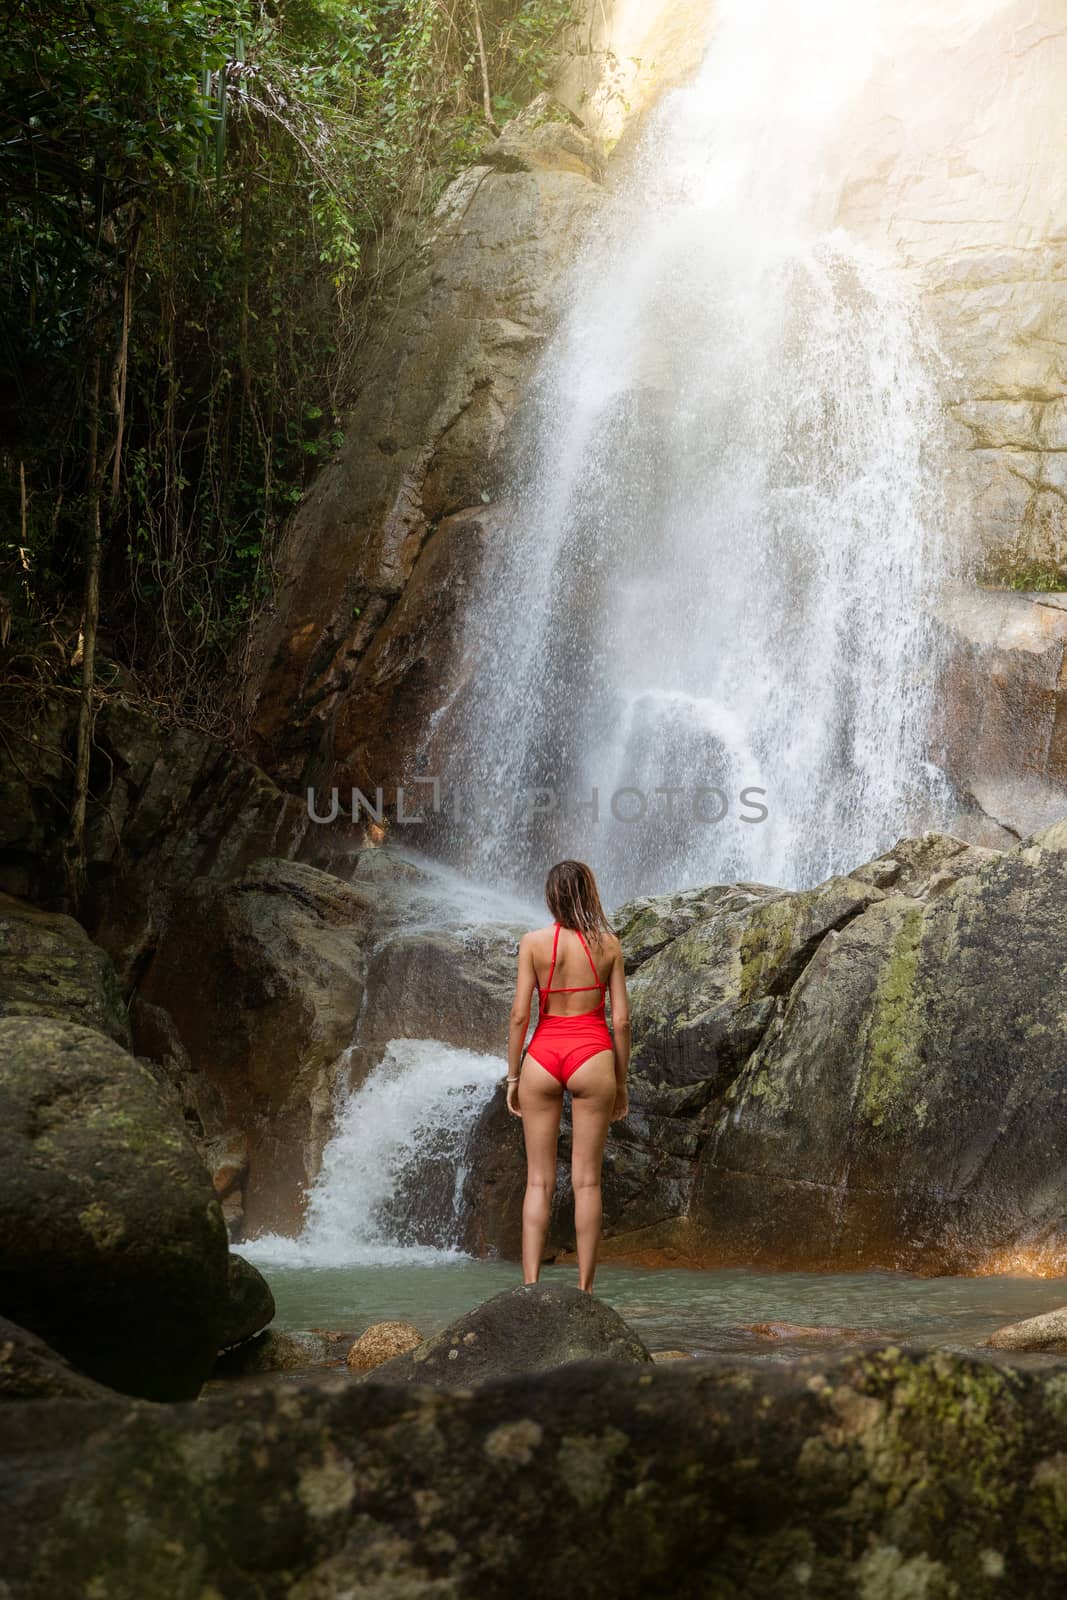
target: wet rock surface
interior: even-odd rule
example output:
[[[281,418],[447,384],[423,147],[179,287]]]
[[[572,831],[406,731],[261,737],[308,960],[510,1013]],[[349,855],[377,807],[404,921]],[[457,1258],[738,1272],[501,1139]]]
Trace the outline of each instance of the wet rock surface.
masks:
[[[0,1019],[0,1312],[36,1333],[86,1374],[125,1392],[161,1400],[193,1397],[211,1369],[224,1318],[227,1292],[227,1233],[208,1173],[151,1073],[97,1030],[45,1018]]]
[[[209,1588],[236,1600],[335,1600],[355,1594],[478,1597],[611,1594],[632,1599],[668,1592],[685,1600],[780,1595],[973,1597],[978,1600],[1059,1600],[1063,1557],[1063,1371],[1018,1372],[987,1362],[890,1348],[832,1361],[821,1355],[769,1371],[722,1359],[629,1364],[596,1361],[453,1392],[339,1378],[239,1387],[191,1405],[135,1405],[118,1398],[17,1403],[6,1407],[0,1497],[6,1531],[5,1577],[12,1600],[59,1592],[103,1592],[112,1600],[199,1600]]]
[[[174,894],[166,928],[140,986],[139,1000],[167,1013],[194,1072],[212,1083],[220,1099],[220,1123],[204,1130],[213,1137],[238,1129],[245,1133],[245,1171],[241,1188],[244,1228],[294,1226],[300,1219],[302,1193],[313,1175],[331,1118],[335,1068],[351,1040],[362,1003],[374,894],[304,863],[266,858],[227,883],[200,877]]]
[[[423,1384],[454,1389],[519,1372],[536,1372],[578,1361],[600,1357],[616,1361],[644,1363],[650,1360],[646,1347],[617,1313],[599,1298],[574,1288],[539,1282],[507,1290],[473,1309],[429,1340],[378,1367],[368,1377],[377,1382]]]
[[[257,1268],[238,1254],[231,1252],[228,1259],[228,1277],[226,1310],[218,1347],[224,1350],[251,1338],[273,1321],[276,1310],[273,1294],[269,1285]]]

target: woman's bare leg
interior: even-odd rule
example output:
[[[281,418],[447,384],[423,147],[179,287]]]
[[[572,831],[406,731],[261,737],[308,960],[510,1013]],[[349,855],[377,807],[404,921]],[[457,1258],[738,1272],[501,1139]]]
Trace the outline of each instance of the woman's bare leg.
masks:
[[[601,1176],[603,1151],[615,1101],[616,1083],[613,1051],[607,1049],[590,1058],[570,1076],[567,1086],[572,1093],[572,1181],[580,1289],[592,1292],[602,1228]]]
[[[557,1148],[563,1096],[560,1082],[527,1052],[518,1090],[527,1161],[527,1182],[522,1213],[522,1258],[524,1283],[538,1282],[547,1235],[552,1197],[555,1189]]]

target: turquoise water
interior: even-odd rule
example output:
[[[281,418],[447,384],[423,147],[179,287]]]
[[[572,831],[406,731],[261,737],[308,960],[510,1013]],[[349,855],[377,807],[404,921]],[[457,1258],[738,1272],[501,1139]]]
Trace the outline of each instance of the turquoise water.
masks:
[[[845,1274],[772,1273],[739,1269],[709,1271],[635,1268],[605,1265],[598,1268],[595,1292],[624,1316],[651,1349],[679,1349],[690,1353],[745,1352],[779,1359],[812,1348],[814,1341],[804,1338],[766,1339],[745,1330],[745,1325],[770,1322],[855,1329],[863,1340],[928,1343],[955,1349],[971,1349],[1000,1325],[1067,1304],[1067,1280],[1003,1276],[927,1278],[884,1272]],[[256,1257],[276,1296],[278,1330],[320,1328],[357,1335],[373,1322],[396,1319],[413,1322],[424,1336],[432,1335],[479,1302],[522,1282],[517,1264],[460,1258],[421,1265],[323,1267],[275,1265]],[[577,1284],[575,1267],[544,1267],[542,1281]]]

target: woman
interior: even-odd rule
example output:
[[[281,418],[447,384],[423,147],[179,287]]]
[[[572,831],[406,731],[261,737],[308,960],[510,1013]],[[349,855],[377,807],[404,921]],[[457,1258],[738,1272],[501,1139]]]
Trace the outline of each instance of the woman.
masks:
[[[608,1123],[628,1115],[629,1009],[621,947],[606,918],[591,868],[579,861],[564,860],[551,867],[544,896],[554,924],[524,935],[519,942],[516,991],[510,1015],[507,1093],[508,1110],[522,1118],[527,1161],[527,1179],[522,1218],[522,1257],[525,1283],[538,1281],[556,1178],[556,1153],[564,1087],[572,1096],[572,1174],[580,1288],[591,1293],[602,1227],[601,1170]],[[535,986],[539,995],[539,1021],[527,1048],[523,1051]],[[613,1037],[605,1021],[605,998],[610,990]],[[599,990],[599,1001],[589,1008],[590,993]]]

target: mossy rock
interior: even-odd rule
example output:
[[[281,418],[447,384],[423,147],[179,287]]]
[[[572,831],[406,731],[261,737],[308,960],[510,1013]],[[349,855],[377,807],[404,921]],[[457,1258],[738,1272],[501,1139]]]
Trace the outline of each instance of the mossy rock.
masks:
[[[0,893],[0,1016],[46,1016],[95,1027],[125,1047],[130,1044],[130,1026],[112,961],[71,915],[44,911],[10,895]]]
[[[708,1359],[657,1363],[593,1360],[444,1393],[425,1386],[319,1378],[218,1390],[194,1405],[145,1406],[114,1399],[32,1402],[5,1407],[3,1449],[14,1470],[0,1473],[7,1593],[14,1600],[53,1594],[106,1595],[108,1600],[206,1600],[337,1600],[346,1595],[533,1600],[557,1592],[584,1599],[671,1600],[805,1600],[1061,1600],[1066,1569],[1067,1471],[1060,1447],[1067,1410],[1067,1379],[1062,1368],[1018,1372],[989,1362],[890,1348],[834,1360],[822,1355],[783,1365]]]
[[[710,1258],[793,1267],[882,1268],[944,1272],[1028,1269],[1062,1273],[1067,1267],[1067,1142],[1063,1111],[1067,1098],[1067,1031],[1064,1026],[1063,975],[1067,967],[1067,822],[1006,853],[978,852],[979,866],[924,900],[890,892],[824,942],[791,990],[781,1015],[728,1091],[703,1153],[689,1216],[707,1230]]]
[[[38,1017],[0,1020],[0,1312],[39,1335],[83,1372],[116,1389],[154,1399],[179,1399],[194,1396],[212,1368],[227,1304],[227,1233],[209,1175],[154,1076],[102,1033],[84,1026]]]

